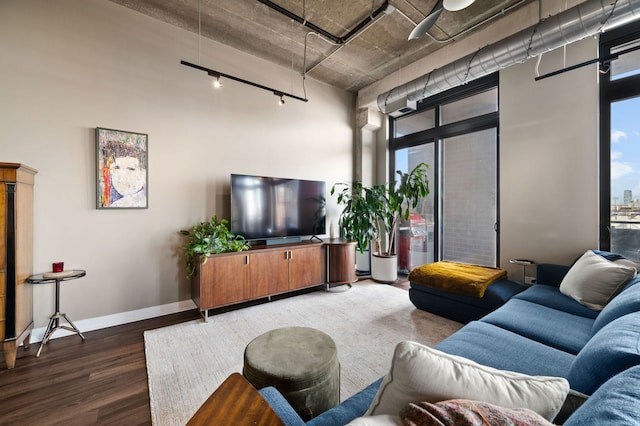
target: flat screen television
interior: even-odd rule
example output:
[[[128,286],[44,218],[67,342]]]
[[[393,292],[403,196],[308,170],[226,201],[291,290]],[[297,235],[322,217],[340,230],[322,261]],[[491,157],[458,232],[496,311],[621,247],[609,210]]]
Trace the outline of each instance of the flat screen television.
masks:
[[[319,181],[236,174],[231,174],[231,212],[230,229],[234,234],[241,235],[248,240],[267,240],[271,239],[320,235],[326,233],[326,185],[325,181]]]

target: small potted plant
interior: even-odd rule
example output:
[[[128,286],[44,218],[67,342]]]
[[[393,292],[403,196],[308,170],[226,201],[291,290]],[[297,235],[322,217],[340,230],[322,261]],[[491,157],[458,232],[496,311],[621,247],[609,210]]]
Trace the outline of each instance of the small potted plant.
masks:
[[[189,230],[181,230],[180,233],[187,237],[187,243],[184,248],[186,266],[187,278],[192,277],[195,273],[197,260],[205,264],[210,255],[227,252],[238,252],[248,250],[250,245],[243,236],[231,233],[228,227],[228,220],[224,219],[220,220],[214,215],[209,221],[201,222],[195,225]]]
[[[419,201],[430,194],[427,173],[428,165],[420,162],[409,174],[397,170],[398,180],[365,188],[360,182],[355,182],[351,185],[340,183],[333,186],[330,194],[334,194],[337,187],[342,188],[338,194],[338,203],[345,206],[340,217],[340,223],[346,237],[351,232],[352,237],[357,243],[359,248],[363,251],[363,243],[372,243],[371,275],[373,279],[384,282],[389,282],[397,280],[397,258],[395,254],[395,247],[396,231],[400,221],[409,219],[411,209],[416,208]]]

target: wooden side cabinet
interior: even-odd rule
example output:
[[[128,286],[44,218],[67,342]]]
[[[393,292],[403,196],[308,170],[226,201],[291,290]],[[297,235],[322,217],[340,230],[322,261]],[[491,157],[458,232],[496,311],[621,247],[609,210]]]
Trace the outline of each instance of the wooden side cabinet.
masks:
[[[298,244],[258,248],[243,252],[219,254],[209,257],[205,264],[198,262],[196,268],[196,275],[192,278],[191,287],[192,299],[207,320],[207,310],[288,292],[300,289],[324,284],[326,280],[326,266],[324,246],[320,243],[303,243]]]
[[[355,249],[356,243],[351,241],[333,239],[326,243],[327,257],[327,284],[350,284],[357,281],[355,263]]]
[[[33,187],[36,170],[21,164],[11,163],[0,163],[0,339],[3,343],[3,351],[7,368],[14,368],[18,347],[23,343],[26,348],[29,344],[29,338],[33,327],[32,286],[25,281],[33,274]]]

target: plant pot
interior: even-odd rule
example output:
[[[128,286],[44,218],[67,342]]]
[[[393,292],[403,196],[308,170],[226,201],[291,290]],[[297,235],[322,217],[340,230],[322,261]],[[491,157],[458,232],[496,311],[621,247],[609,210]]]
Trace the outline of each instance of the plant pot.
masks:
[[[371,268],[370,263],[371,265],[370,256],[370,250],[366,249],[363,254],[356,248],[355,258],[356,262],[356,272],[362,274],[369,274]]]
[[[374,281],[385,283],[392,283],[397,281],[397,255],[383,256],[376,254],[372,254],[371,259],[371,276]]]

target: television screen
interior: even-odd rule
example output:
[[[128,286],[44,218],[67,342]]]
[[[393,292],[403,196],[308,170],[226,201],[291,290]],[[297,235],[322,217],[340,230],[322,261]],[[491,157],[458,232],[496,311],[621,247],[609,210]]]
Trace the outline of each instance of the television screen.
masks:
[[[326,234],[325,216],[326,186],[324,181],[314,181],[271,177],[231,174],[231,217],[230,226],[231,232],[242,236],[250,240]]]

